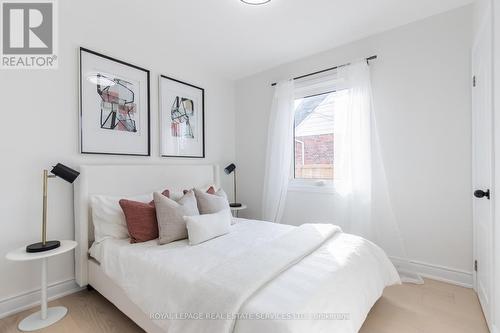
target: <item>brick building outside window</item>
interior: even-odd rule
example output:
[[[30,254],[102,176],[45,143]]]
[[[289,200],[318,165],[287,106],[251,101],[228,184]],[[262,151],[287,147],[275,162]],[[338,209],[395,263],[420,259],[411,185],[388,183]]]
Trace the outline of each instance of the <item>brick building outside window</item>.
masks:
[[[323,93],[324,94],[296,99],[295,104],[294,152],[294,179],[301,179],[332,180],[334,175],[333,165],[334,157],[334,117],[335,101],[338,96],[336,92]]]

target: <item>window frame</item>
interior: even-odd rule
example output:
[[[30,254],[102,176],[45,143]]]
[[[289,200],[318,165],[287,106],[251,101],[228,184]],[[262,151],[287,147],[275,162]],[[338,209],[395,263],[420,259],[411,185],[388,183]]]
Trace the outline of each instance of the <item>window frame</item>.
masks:
[[[301,98],[315,97],[320,95],[334,93],[345,88],[342,80],[337,77],[336,73],[297,82],[295,87],[294,96],[294,101]],[[291,170],[289,177],[289,191],[318,193],[331,194],[335,193],[334,179],[311,179],[295,178],[295,109],[294,111],[294,123],[292,141],[292,147]]]

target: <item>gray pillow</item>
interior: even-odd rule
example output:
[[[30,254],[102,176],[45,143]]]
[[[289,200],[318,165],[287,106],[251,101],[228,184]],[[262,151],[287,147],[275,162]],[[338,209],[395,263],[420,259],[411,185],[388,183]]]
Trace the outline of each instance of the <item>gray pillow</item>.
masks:
[[[193,191],[189,191],[177,201],[170,199],[159,193],[154,192],[154,199],[159,232],[159,245],[167,244],[174,241],[188,238],[186,224],[183,217],[186,216],[190,216],[199,215],[196,199]]]
[[[195,194],[199,212],[201,214],[213,214],[229,208],[229,205],[226,193],[221,188],[214,194],[210,194],[197,189],[193,189]]]

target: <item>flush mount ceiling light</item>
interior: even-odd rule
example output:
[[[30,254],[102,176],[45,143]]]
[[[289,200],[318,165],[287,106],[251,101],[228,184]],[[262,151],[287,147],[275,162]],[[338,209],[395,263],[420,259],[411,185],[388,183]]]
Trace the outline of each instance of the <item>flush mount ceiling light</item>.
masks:
[[[251,5],[262,5],[267,3],[271,1],[272,0],[241,0],[243,3]]]

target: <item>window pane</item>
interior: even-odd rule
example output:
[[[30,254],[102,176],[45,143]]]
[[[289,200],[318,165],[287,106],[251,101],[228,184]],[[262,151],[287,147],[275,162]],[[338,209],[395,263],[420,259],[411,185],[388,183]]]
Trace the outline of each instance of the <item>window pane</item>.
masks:
[[[297,99],[295,101],[295,129],[294,133],[295,137],[294,148],[295,156],[294,160],[295,166],[295,178],[300,179],[333,179],[334,136],[333,129],[334,103],[336,92],[332,92],[319,95]]]

